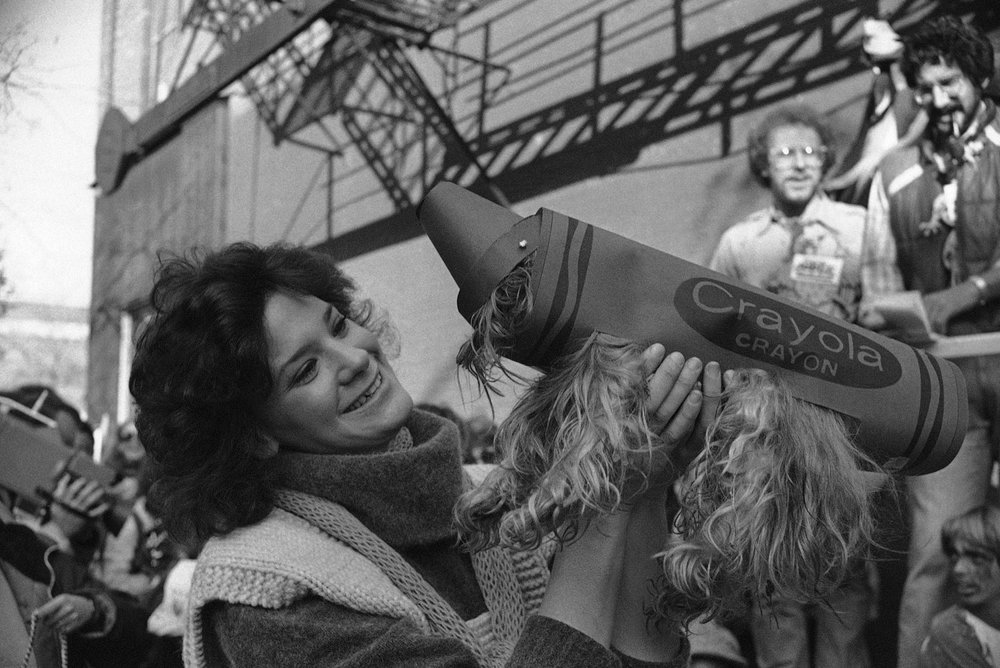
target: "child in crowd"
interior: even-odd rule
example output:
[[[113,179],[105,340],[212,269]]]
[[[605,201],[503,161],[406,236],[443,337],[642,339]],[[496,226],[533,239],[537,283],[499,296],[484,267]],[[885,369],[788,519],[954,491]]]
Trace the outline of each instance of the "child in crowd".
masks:
[[[950,561],[953,590],[959,603],[934,616],[930,631],[921,648],[919,665],[923,668],[975,668],[1000,666],[1000,507],[995,503],[988,503],[952,518],[943,525],[941,533],[942,549]]]

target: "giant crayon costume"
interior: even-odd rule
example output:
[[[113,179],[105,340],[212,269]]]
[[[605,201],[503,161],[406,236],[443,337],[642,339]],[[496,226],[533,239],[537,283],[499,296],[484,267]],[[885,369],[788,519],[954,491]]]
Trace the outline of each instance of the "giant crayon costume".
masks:
[[[497,434],[503,460],[481,489],[468,496],[458,518],[476,547],[495,543],[534,544],[550,533],[570,539],[579,521],[624,502],[629,478],[654,448],[642,408],[646,390],[639,354],[650,342],[737,370],[705,447],[688,469],[680,522],[684,540],[667,551],[664,567],[669,590],[685,596],[663,598],[663,605],[697,613],[776,592],[798,599],[814,599],[841,577],[847,560],[863,550],[871,538],[871,512],[858,471],[866,467],[916,475],[940,469],[954,457],[965,433],[967,407],[964,379],[950,362],[796,304],[603,229],[544,208],[525,219],[454,184],[441,183],[427,195],[417,215],[459,287],[458,308],[475,330],[459,361],[488,386],[507,358],[542,370]]]

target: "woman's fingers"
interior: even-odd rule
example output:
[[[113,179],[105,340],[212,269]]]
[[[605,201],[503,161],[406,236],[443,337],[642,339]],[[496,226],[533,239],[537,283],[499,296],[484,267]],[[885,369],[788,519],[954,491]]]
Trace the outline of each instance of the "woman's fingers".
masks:
[[[692,389],[685,397],[681,405],[667,424],[661,435],[666,443],[676,446],[687,441],[696,425],[703,406],[703,394],[700,390]]]
[[[712,361],[705,365],[702,377],[702,388],[703,398],[698,425],[699,434],[704,435],[715,418],[720,405],[723,388],[723,373],[718,362]]]
[[[665,348],[662,344],[654,343],[645,350],[642,355],[644,373],[647,378],[650,378],[663,361],[666,354]]]
[[[719,410],[724,382],[724,375],[719,364],[713,361],[705,365],[702,375],[701,384],[701,401],[699,407],[699,412],[694,424],[694,429],[689,433],[682,436],[683,440],[679,441],[672,451],[672,455],[675,467],[679,470],[684,470],[704,447],[707,433]],[[668,430],[670,436],[676,435]]]
[[[647,349],[642,356],[649,391],[646,405],[649,429],[661,436],[664,446],[659,453],[671,458],[675,469],[683,469],[704,446],[706,433],[716,418],[721,402],[724,389],[734,379],[734,371],[723,371],[719,363],[714,361],[704,364],[696,357],[685,359],[681,353],[676,352],[666,355],[662,346],[657,344]],[[653,471],[660,467],[654,463]]]
[[[675,443],[686,439],[696,427],[702,438],[718,412],[724,387],[731,382],[734,374],[731,369],[723,372],[718,362],[712,361],[705,365],[696,357],[685,359],[681,353],[675,352],[666,355],[662,344],[653,344],[643,352],[643,366],[647,375],[648,397],[646,405],[650,429]]]
[[[692,391],[696,389],[703,365],[697,357],[684,360],[684,356],[676,352],[666,356],[647,381],[649,390],[647,406],[650,428],[657,433],[661,433],[684,405]]]

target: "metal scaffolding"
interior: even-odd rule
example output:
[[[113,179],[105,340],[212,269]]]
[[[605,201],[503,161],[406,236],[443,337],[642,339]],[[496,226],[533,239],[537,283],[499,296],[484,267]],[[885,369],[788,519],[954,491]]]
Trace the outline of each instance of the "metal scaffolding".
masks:
[[[480,0],[445,0],[436,2],[415,0],[392,2],[333,2],[323,15],[239,78],[276,144],[286,141],[340,156],[351,147],[357,150],[398,211],[412,207],[435,181],[445,178],[493,195],[502,204],[507,200],[491,183],[474,153],[407,53],[407,46],[431,49],[430,36],[484,3]],[[279,10],[293,9],[294,3],[259,0],[195,0],[183,22],[192,32],[191,45],[197,32],[209,33],[223,52],[239,42]],[[448,58],[461,58],[461,54],[449,53]]]

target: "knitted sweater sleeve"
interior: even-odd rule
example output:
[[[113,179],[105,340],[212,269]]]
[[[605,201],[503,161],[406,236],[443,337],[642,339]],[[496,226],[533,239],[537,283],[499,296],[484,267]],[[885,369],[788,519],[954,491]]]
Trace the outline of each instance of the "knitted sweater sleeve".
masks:
[[[434,668],[473,668],[478,666],[475,656],[458,640],[424,634],[409,620],[365,614],[310,596],[278,609],[214,602],[205,607],[205,650],[209,666],[270,666],[277,668],[308,666],[347,668],[367,666],[384,666],[388,668],[418,665]]]
[[[539,666],[578,666],[582,668],[684,668],[687,664],[688,654],[686,645],[681,653],[675,660],[668,663],[651,663],[639,660],[606,648],[588,636],[559,621],[542,616],[533,616],[528,618],[526,627],[507,666],[511,668],[531,668]]]
[[[214,602],[205,607],[206,650],[209,666],[272,666],[276,668],[305,666],[348,668],[375,665],[389,668],[418,665],[429,668],[479,668],[474,655],[457,640],[424,634],[410,621],[363,614],[313,597],[306,597],[285,608],[271,609]],[[511,668],[525,668],[539,666],[593,668],[615,668],[651,665],[631,662],[560,622],[542,617],[531,617],[507,665]]]

